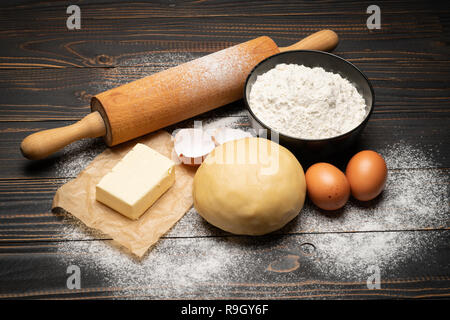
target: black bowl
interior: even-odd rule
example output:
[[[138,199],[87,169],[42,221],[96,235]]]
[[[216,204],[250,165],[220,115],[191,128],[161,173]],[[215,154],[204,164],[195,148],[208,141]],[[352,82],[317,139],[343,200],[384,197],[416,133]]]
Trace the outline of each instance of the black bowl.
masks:
[[[246,80],[244,88],[244,99],[249,115],[252,127],[258,132],[262,129],[266,130],[268,138],[274,138],[274,132],[278,135],[280,144],[285,146],[297,155],[304,157],[319,159],[324,159],[332,155],[345,150],[352,146],[366,125],[373,110],[374,106],[374,91],[367,77],[355,66],[351,63],[335,55],[326,52],[309,50],[296,50],[281,53],[268,57],[253,68]],[[304,139],[291,136],[278,132],[264,123],[254,114],[248,101],[251,89],[258,76],[272,69],[277,65],[282,63],[303,65],[309,67],[321,67],[326,71],[339,74],[344,78],[348,80],[354,85],[365,100],[367,108],[367,113],[365,119],[354,129],[341,135],[324,139]]]

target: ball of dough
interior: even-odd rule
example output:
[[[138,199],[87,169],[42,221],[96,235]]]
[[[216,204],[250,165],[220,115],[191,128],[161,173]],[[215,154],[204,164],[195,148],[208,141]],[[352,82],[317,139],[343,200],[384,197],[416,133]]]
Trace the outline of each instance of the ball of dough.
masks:
[[[304,204],[306,189],[305,178],[303,168],[294,155],[285,148],[267,139],[251,137],[227,142],[217,147],[210,153],[195,174],[193,191],[194,205],[199,214],[207,221],[218,228],[235,234],[248,235],[263,235],[279,229],[298,215]]]

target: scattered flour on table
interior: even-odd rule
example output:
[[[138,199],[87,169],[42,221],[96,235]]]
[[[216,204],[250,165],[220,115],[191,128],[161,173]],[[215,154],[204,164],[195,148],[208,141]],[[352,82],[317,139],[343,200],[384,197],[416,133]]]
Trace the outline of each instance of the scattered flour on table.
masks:
[[[94,139],[85,139],[77,141],[67,146],[61,151],[59,156],[55,156],[55,163],[54,165],[57,176],[63,178],[74,178],[99,154],[106,149],[106,145],[101,137]]]
[[[176,66],[178,65],[198,58],[197,56],[189,52],[180,52],[175,51],[171,52],[163,52],[148,54],[140,54],[136,56],[130,57],[125,60],[123,65],[128,67],[139,66],[159,66],[161,70]]]
[[[419,262],[419,265],[434,264],[435,261],[428,260],[424,257],[431,252],[437,252],[436,243],[437,237],[436,233],[429,231],[417,231],[415,232],[385,232],[366,234],[353,233],[339,234],[323,234],[319,245],[316,249],[319,260],[313,267],[317,269],[328,279],[334,279],[340,281],[350,281],[355,280],[355,275],[359,275],[359,280],[364,284],[365,281],[373,272],[368,273],[368,268],[372,266],[378,267],[380,272],[381,281],[387,281],[398,278],[398,271],[406,267],[410,264]],[[423,269],[419,271],[419,275],[424,276]],[[446,266],[441,266],[443,271]],[[430,256],[436,256],[436,253]]]
[[[350,201],[342,212],[332,215],[322,213],[307,203],[300,215],[293,223],[300,224],[298,229],[306,234],[296,235],[302,241],[318,239],[311,266],[323,274],[323,280],[331,279],[355,281],[355,275],[361,275],[361,280],[367,279],[367,266],[378,265],[385,279],[395,278],[395,272],[411,261],[424,261],[423,254],[435,249],[435,233],[429,231],[399,232],[394,231],[428,228],[449,227],[450,204],[448,200],[450,179],[448,169],[430,169],[437,166],[431,155],[413,146],[400,142],[379,151],[385,158],[390,170],[386,189],[381,198],[366,205]],[[94,239],[108,239],[107,235],[99,234],[85,227],[82,223],[67,220],[62,231],[66,239],[89,239],[85,241],[64,241],[59,244],[58,251],[64,264],[75,264],[98,274],[110,288],[122,288],[117,294],[125,298],[131,297],[174,298],[222,295],[225,283],[260,280],[268,276],[265,252],[271,246],[263,242],[252,247],[244,246],[236,238],[208,237],[204,235],[216,235],[217,230],[207,225],[192,208],[168,234],[157,243],[141,261],[134,258],[124,250],[112,245],[111,241]],[[395,228],[392,232],[315,234],[307,232],[374,231]],[[299,270],[282,275],[294,280],[305,276]],[[399,170],[410,167],[412,162],[414,166],[427,169]],[[292,245],[287,236],[283,236],[281,242]],[[286,249],[294,252],[299,249],[297,245]]]
[[[276,67],[257,77],[251,89],[249,97],[249,104],[252,110],[261,121],[277,131],[291,136],[308,139],[320,139],[332,137],[348,132],[358,126],[364,119],[367,113],[365,101],[354,86],[346,79],[342,78],[339,74],[328,72],[319,67],[312,68],[294,64],[278,64]]]
[[[223,118],[206,119],[202,121],[197,123],[197,125],[201,125],[202,129],[211,134],[212,133],[216,130],[220,128],[226,128],[239,129],[243,130],[248,129],[247,131],[251,132],[252,131],[250,127],[245,128],[241,126],[242,124],[247,122],[247,118],[245,117],[225,117]],[[194,125],[195,127],[195,122]]]
[[[431,149],[429,148],[425,153],[425,151],[403,141],[399,141],[394,144],[386,146],[385,148],[379,151],[384,158],[389,169],[423,168],[432,168],[440,164],[435,160],[435,155],[441,151],[435,148]]]
[[[185,298],[189,296],[199,294],[199,288],[204,288],[207,283],[220,283],[233,275],[233,270],[229,267],[240,258],[234,254],[225,240],[212,238],[205,238],[200,241],[194,238],[180,239],[165,238],[160,240],[141,261],[110,240],[65,241],[58,248],[65,265],[76,264],[83,270],[87,269],[103,279],[109,287],[122,289],[118,294],[123,297],[141,297],[150,296],[154,298]],[[63,231],[72,233],[71,237],[76,238],[92,239],[92,237],[102,238],[102,234],[94,234],[79,222],[74,222]],[[214,294],[212,287],[207,294]],[[178,246],[172,246],[175,240]]]
[[[449,226],[450,222],[450,204],[449,200],[450,188],[450,169],[431,169],[438,164],[433,159],[433,155],[401,141],[377,151],[384,157],[388,168],[388,177],[385,189],[379,197],[371,201],[365,202],[360,202],[352,198],[344,207],[336,213],[326,213],[318,214],[318,209],[308,201],[300,214],[299,222],[301,231],[315,232],[355,230],[362,231],[384,230],[395,224],[399,230],[406,230],[419,227],[423,228]]]
[[[427,229],[450,228],[450,169],[433,169],[438,165],[431,154],[401,141],[377,151],[385,158],[389,170],[386,188],[379,198],[365,203],[352,199],[337,213],[319,213],[318,209],[308,201],[296,222],[302,232],[376,231],[385,230],[395,230],[392,232],[360,233],[324,234],[320,235],[324,241],[317,249],[323,263],[315,264],[323,273],[342,280],[349,279],[353,275],[358,274],[367,277],[367,266],[376,265],[381,269],[382,277],[395,277],[395,270],[404,267],[408,262],[421,260],[423,254],[436,249],[435,234]],[[419,230],[423,231],[405,232],[394,232],[402,230]]]

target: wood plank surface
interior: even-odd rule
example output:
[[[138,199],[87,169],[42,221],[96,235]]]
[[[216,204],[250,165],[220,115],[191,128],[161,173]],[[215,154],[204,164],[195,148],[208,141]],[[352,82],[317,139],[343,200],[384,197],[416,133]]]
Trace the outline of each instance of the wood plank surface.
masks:
[[[353,199],[341,210],[328,213],[317,208],[308,200],[303,208],[300,216],[276,233],[281,234],[381,231],[450,229],[448,194],[450,181],[450,169],[429,169],[396,169],[391,171],[387,188],[381,197],[368,203],[359,202]],[[53,196],[57,188],[69,179],[54,179],[0,180],[0,201],[3,205],[0,211],[0,242],[17,241],[80,240],[93,238],[86,232],[78,234],[74,232],[79,229],[79,225],[72,226],[76,221],[63,210],[55,209],[53,213],[49,212],[52,205]],[[207,224],[197,213],[193,207],[175,226],[166,236],[173,237],[219,236],[229,234]],[[408,197],[402,194],[416,192],[415,203],[403,203]],[[426,179],[430,185],[425,188],[420,185],[420,181]],[[421,176],[416,182],[410,182],[411,176]],[[104,235],[100,235],[100,239],[109,238]]]
[[[123,298],[180,299],[231,299],[254,298],[287,299],[312,298],[435,298],[448,297],[450,288],[449,265],[445,263],[449,258],[449,231],[415,231],[417,232],[315,234],[282,236],[276,235],[255,238],[234,236],[189,238],[165,238],[141,261],[136,261],[108,241],[71,241],[67,243],[48,242],[44,243],[0,245],[0,270],[6,277],[0,278],[0,298],[73,298],[77,299],[118,297]],[[81,270],[82,289],[70,290],[66,288],[67,275],[66,270],[69,265],[78,265]],[[380,266],[382,286],[379,290],[367,289],[368,267],[374,264]],[[45,288],[36,288],[23,292],[22,288],[37,280],[40,274],[54,271],[47,275]],[[355,244],[371,251],[374,245],[379,247],[373,253],[353,249]],[[414,250],[424,250],[419,259],[413,254]],[[330,246],[331,241],[339,243],[339,250]],[[15,271],[8,270],[5,266],[15,266]]]
[[[166,62],[157,66],[102,68],[27,69],[0,70],[0,92],[2,99],[0,106],[0,121],[33,121],[56,120],[78,120],[90,112],[89,103],[92,96],[120,85],[146,76],[173,66],[173,64]],[[449,117],[448,100],[450,96],[446,80],[450,71],[450,63],[446,61],[421,60],[393,62],[380,59],[373,61],[361,61],[351,58],[348,53],[349,60],[354,62],[365,73],[371,81],[375,91],[376,99],[375,113],[419,113],[430,112]],[[166,54],[163,59],[168,61],[172,59],[181,63],[189,60],[194,57],[187,57],[177,58],[176,54],[171,58],[172,54]],[[222,116],[227,115],[224,110],[229,108],[224,107],[219,111]]]
[[[401,171],[391,174],[390,188],[381,198],[369,203],[361,203],[355,200],[351,199],[345,207],[337,212],[328,213],[318,209],[308,199],[299,217],[274,234],[300,234],[309,233],[407,231],[416,230],[450,230],[450,220],[448,216],[449,205],[447,201],[449,178],[449,170],[436,173],[447,177],[446,181],[431,181],[434,186],[421,194],[416,201],[426,201],[426,198],[433,198],[435,202],[432,207],[401,203],[394,198],[401,192],[410,192],[411,190],[398,190],[404,187],[405,173]],[[63,210],[57,209],[50,213],[54,193],[60,181],[41,180],[7,182],[0,186],[0,199],[4,205],[1,211],[0,226],[0,243],[60,240],[110,239],[108,235],[90,233],[82,228],[79,223]],[[230,235],[225,232],[206,223],[198,214],[193,207],[164,237],[205,237]],[[3,190],[6,186],[10,190]]]
[[[327,160],[344,169],[349,157],[359,150],[368,149],[373,149],[385,154],[393,153],[389,150],[394,147],[398,149],[398,157],[408,157],[405,153],[412,152],[424,159],[423,153],[427,155],[425,161],[403,162],[394,160],[390,169],[413,168],[450,168],[450,150],[444,146],[450,137],[450,131],[448,127],[449,118],[431,113],[401,113],[388,116],[381,114],[373,114],[370,121],[357,144],[350,150]],[[29,161],[20,154],[20,143],[27,135],[37,131],[71,124],[67,121],[44,121],[42,122],[0,122],[0,149],[1,153],[0,164],[4,169],[0,173],[0,179],[15,179],[24,177],[53,178],[73,178],[96,156],[106,148],[102,138],[81,140],[70,145],[46,159],[37,161]],[[205,128],[217,128],[223,125],[243,129],[254,134],[255,132],[250,126],[248,117],[244,115],[240,116],[245,110],[233,108],[237,113],[233,116],[222,117],[214,111],[167,128],[170,133],[177,128],[193,127],[196,121]],[[303,163],[305,170],[310,166],[307,161]],[[223,113],[227,114],[227,110],[223,109]]]
[[[450,11],[444,2],[418,1],[379,1],[382,17],[382,29],[369,31],[366,26],[368,1],[158,1],[146,2],[124,1],[78,1],[82,14],[82,30],[66,30],[67,3],[59,1],[7,1],[0,2],[0,198],[0,299],[96,299],[100,298],[177,299],[374,299],[387,298],[450,298],[450,147],[450,89],[448,85],[450,70]],[[366,204],[351,199],[344,209],[332,213],[319,210],[308,199],[299,217],[280,230],[264,237],[234,236],[209,225],[192,208],[139,262],[114,244],[108,236],[89,229],[63,210],[50,210],[56,189],[76,176],[96,156],[106,148],[101,138],[79,141],[46,160],[30,161],[23,159],[19,149],[20,141],[30,133],[73,123],[88,114],[90,97],[100,92],[262,35],[270,36],[279,46],[287,46],[314,32],[328,27],[339,34],[340,42],[334,53],[352,62],[368,76],[375,90],[376,108],[358,143],[350,150],[326,160],[343,169],[351,155],[360,150],[373,149],[384,155],[389,168],[388,186],[380,197]],[[199,120],[206,129],[224,126],[252,131],[242,100],[165,129],[170,132],[178,128],[191,127]],[[67,290],[67,268],[70,264],[81,267],[82,289]],[[369,290],[367,285],[371,265],[380,269],[381,289]],[[311,163],[298,155],[305,170]]]

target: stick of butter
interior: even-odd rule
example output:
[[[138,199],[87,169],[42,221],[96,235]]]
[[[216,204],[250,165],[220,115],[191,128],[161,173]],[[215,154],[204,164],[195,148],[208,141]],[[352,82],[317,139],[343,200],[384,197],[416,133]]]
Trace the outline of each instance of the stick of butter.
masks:
[[[112,168],[111,172],[105,175],[96,186],[96,200],[99,201],[129,218],[135,220],[139,218],[156,200],[174,184],[175,178],[174,162],[144,144],[139,143],[130,151]]]

